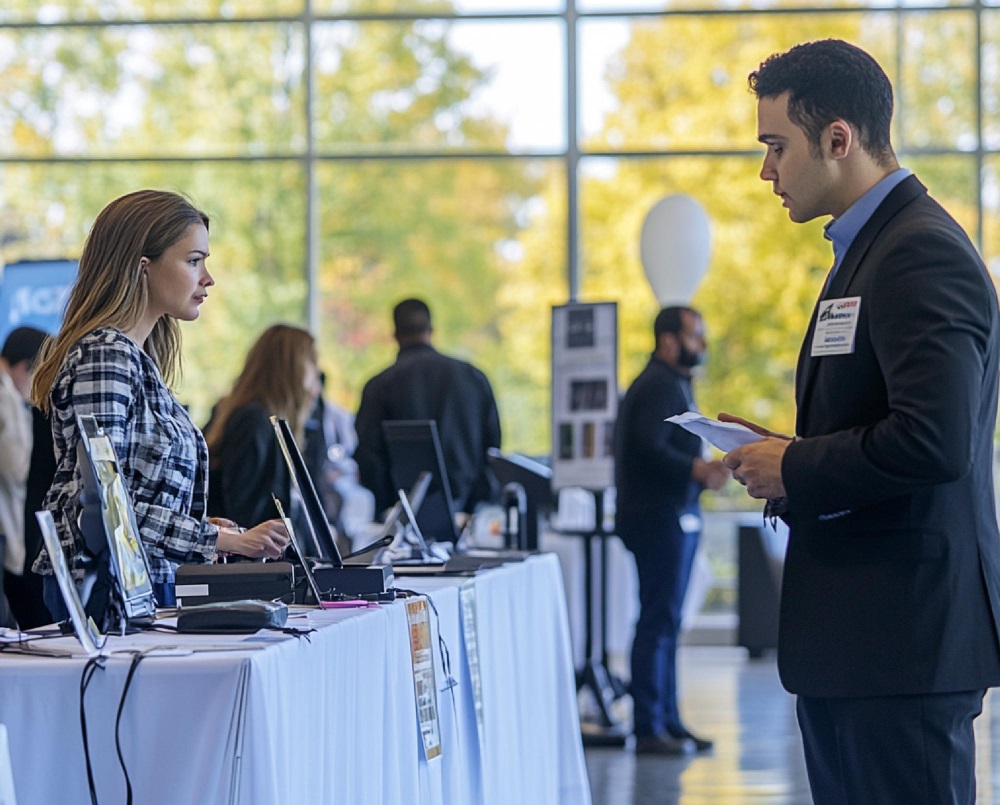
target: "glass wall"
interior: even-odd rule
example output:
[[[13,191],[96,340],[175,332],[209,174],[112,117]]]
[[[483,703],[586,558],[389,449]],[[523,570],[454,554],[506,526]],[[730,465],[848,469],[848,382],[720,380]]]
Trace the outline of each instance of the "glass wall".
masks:
[[[830,256],[818,223],[794,227],[757,176],[761,156],[746,75],[767,55],[807,39],[834,36],[853,40],[878,57],[898,89],[894,139],[900,155],[967,229],[995,272],[1000,262],[1000,3],[965,1],[794,2],[790,0],[321,0],[7,0],[0,14],[0,260],[77,256],[95,213],[117,195],[148,185],[181,190],[213,216],[211,266],[217,281],[199,321],[185,328],[185,377],[178,391],[201,422],[233,377],[252,338],[272,320],[306,323],[317,333],[331,397],[353,410],[363,381],[394,358],[388,311],[404,295],[424,295],[434,307],[438,346],[482,365],[498,392],[507,448],[538,456],[548,453],[549,307],[571,298],[619,302],[622,388],[633,378],[650,348],[650,322],[657,305],[642,273],[637,244],[643,217],[656,200],[671,193],[691,194],[713,221],[713,252],[708,272],[693,301],[707,314],[712,356],[698,391],[704,410],[736,410],[786,430],[792,427],[791,383],[798,341]],[[754,507],[737,489],[715,506]]]
[[[708,315],[713,357],[699,392],[706,409],[736,408],[788,428],[792,368],[797,338],[828,256],[816,226],[790,227],[757,175],[759,156],[746,74],[770,53],[806,39],[836,35],[857,42],[879,58],[897,87],[896,148],[980,244],[991,267],[1000,271],[996,226],[1000,109],[1000,8],[976,2],[853,2],[602,0],[194,0],[165,4],[149,0],[11,1],[0,12],[0,259],[77,255],[93,215],[112,197],[146,185],[181,189],[213,215],[213,267],[219,282],[200,322],[186,329],[186,379],[179,391],[201,419],[232,377],[248,342],[271,320],[307,322],[318,334],[333,397],[353,409],[363,380],[393,358],[387,311],[402,295],[424,294],[434,303],[440,346],[480,363],[492,378],[501,402],[507,448],[533,454],[548,453],[548,307],[569,297],[620,302],[622,386],[636,373],[649,346],[648,323],[657,305],[643,276],[636,246],[643,215],[660,196],[682,191],[703,204],[713,224],[713,260],[694,301]]]

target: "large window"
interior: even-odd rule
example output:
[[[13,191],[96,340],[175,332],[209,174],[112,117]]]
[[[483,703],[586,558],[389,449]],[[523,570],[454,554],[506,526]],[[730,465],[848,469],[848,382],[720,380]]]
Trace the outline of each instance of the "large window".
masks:
[[[807,39],[842,36],[876,55],[897,88],[894,140],[902,162],[915,171],[978,243],[991,270],[1000,273],[1000,0],[375,0],[5,0],[0,9],[0,260],[78,256],[91,221],[108,200],[144,186],[181,190],[211,215],[214,288],[199,320],[185,329],[185,375],[178,392],[201,423],[229,385],[251,340],[273,320],[308,324],[317,335],[329,396],[353,411],[364,380],[393,359],[389,308],[403,296],[424,295],[433,306],[438,346],[481,365],[497,389],[506,449],[540,455],[549,451],[549,308],[572,299],[619,302],[622,388],[644,364],[657,305],[638,259],[638,236],[645,214],[662,195],[689,193],[709,212],[714,237],[710,267],[692,302],[706,314],[711,356],[698,390],[703,411],[737,411],[789,432],[793,427],[792,380],[799,339],[831,256],[818,222],[795,227],[758,177],[761,151],[755,140],[755,108],[745,77],[765,56]],[[709,517],[705,542],[718,579],[710,604],[724,611],[733,601],[732,520]],[[705,502],[714,508],[757,508],[735,485]]]
[[[0,14],[0,259],[78,256],[89,222],[111,198],[146,185],[182,190],[213,216],[211,267],[218,281],[198,323],[185,328],[185,377],[178,391],[202,422],[237,370],[246,347],[265,325],[279,319],[308,324],[317,333],[331,396],[353,410],[364,379],[393,359],[388,310],[404,295],[425,295],[434,307],[438,346],[482,365],[497,389],[507,448],[533,454],[548,453],[549,307],[571,298],[619,302],[622,387],[634,376],[650,347],[649,326],[657,304],[643,276],[636,242],[644,214],[663,195],[686,192],[703,204],[713,223],[713,251],[709,270],[693,301],[707,314],[712,356],[699,390],[704,410],[737,410],[790,430],[792,373],[798,338],[830,256],[817,224],[792,226],[758,177],[760,155],[746,76],[766,55],[806,39],[837,35],[857,42],[878,57],[898,89],[894,140],[901,157],[969,231],[995,272],[1000,266],[1000,3],[964,1],[618,0],[55,0],[6,0]]]

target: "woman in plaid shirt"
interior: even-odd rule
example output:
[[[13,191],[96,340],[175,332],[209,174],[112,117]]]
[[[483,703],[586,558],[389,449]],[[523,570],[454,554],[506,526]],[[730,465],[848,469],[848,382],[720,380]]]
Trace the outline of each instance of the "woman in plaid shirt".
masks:
[[[34,376],[32,402],[51,415],[57,470],[43,506],[53,514],[63,548],[77,570],[84,542],[78,524],[82,478],[77,462],[78,415],[93,415],[107,433],[116,451],[150,563],[151,578],[160,605],[172,605],[174,568],[180,563],[213,562],[220,551],[255,557],[278,557],[289,541],[280,520],[270,520],[245,531],[231,522],[206,518],[208,453],[202,434],[168,388],[180,366],[180,334],[178,320],[193,321],[214,282],[205,265],[209,254],[208,217],[178,194],[144,189],[112,201],[98,216],[86,241],[60,332],[46,344]],[[47,578],[47,603],[58,618],[61,600],[54,584]],[[51,565],[44,549],[34,564],[35,573],[52,574]]]

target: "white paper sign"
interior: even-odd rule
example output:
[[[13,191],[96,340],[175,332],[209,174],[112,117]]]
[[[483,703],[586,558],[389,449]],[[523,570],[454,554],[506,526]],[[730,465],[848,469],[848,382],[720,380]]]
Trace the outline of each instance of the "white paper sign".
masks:
[[[429,761],[441,755],[441,744],[436,693],[435,675],[433,662],[432,641],[428,604],[426,598],[421,597],[405,601],[410,635],[411,658],[418,719],[426,759]]]
[[[617,307],[615,302],[575,303],[552,307],[551,399],[552,467],[552,488],[558,490],[568,487],[601,490],[614,485],[613,435],[618,403],[617,374]]]
[[[470,675],[480,748],[480,753],[485,754],[485,750],[482,684],[479,662],[476,605],[476,593],[474,580],[461,585],[460,596],[462,615],[462,629]]]

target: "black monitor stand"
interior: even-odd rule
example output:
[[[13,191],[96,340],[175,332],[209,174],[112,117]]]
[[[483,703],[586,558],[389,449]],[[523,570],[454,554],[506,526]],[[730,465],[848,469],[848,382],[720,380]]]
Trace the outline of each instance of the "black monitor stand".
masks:
[[[504,510],[504,526],[505,548],[526,551],[538,551],[539,520],[543,512],[551,508],[552,496],[551,484],[552,472],[550,468],[518,454],[505,454],[496,448],[489,448],[488,461],[499,483],[503,486],[502,503]]]
[[[584,543],[585,617],[585,636],[584,665],[577,673],[577,690],[589,689],[598,705],[598,718],[597,722],[581,721],[582,740],[585,746],[625,746],[628,727],[618,720],[612,710],[613,703],[626,693],[624,683],[608,671],[607,630],[607,539],[614,535],[604,530],[604,489],[589,490],[593,494],[595,502],[595,517],[592,529],[583,531],[559,530],[560,534],[583,537]],[[593,588],[593,544],[595,540],[599,543],[600,568],[599,587],[596,592],[597,604],[600,610],[600,654],[595,658],[595,592]]]

